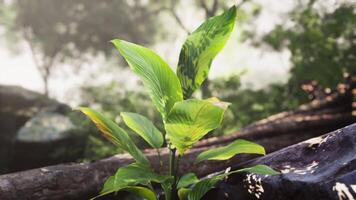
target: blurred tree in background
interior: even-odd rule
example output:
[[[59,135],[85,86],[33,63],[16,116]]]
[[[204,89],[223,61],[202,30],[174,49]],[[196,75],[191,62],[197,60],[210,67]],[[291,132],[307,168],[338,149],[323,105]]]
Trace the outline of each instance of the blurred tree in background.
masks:
[[[15,49],[13,45],[10,44],[17,43],[15,42],[19,39],[16,37],[15,31],[16,33],[15,28],[14,21],[16,16],[16,12],[12,9],[12,7],[7,4],[6,4],[4,0],[0,0],[0,30],[1,42],[4,42],[7,46],[7,48],[11,51],[16,52],[16,47]]]
[[[273,114],[295,108],[299,105],[299,101],[295,98],[291,98],[283,84],[272,84],[265,88],[257,90],[246,88],[240,88],[240,75],[235,75],[225,78],[214,79],[210,86],[213,96],[219,96],[224,101],[231,102],[231,104],[227,112],[226,112],[222,129],[218,130],[220,132],[215,132],[216,135],[229,134],[259,120],[270,116]]]
[[[67,62],[74,66],[78,66],[93,56],[99,54],[110,55],[113,48],[109,45],[109,41],[114,38],[120,36],[121,38],[143,44],[153,43],[157,28],[158,23],[153,16],[156,14],[152,7],[162,3],[162,1],[155,1],[148,3],[141,1],[109,0],[98,1],[92,0],[76,0],[78,1],[66,0],[59,1],[53,0],[16,0],[9,6],[16,11],[16,16],[14,20],[14,26],[20,35],[19,37],[25,39],[29,46],[35,63],[40,71],[45,87],[44,93],[48,96],[48,82],[54,67],[61,63]]]
[[[355,5],[350,2],[336,3],[332,10],[323,7],[323,1],[310,0],[306,2],[300,2],[290,14],[285,23],[277,26],[268,34],[263,37],[261,43],[268,44],[275,50],[280,50],[287,48],[291,53],[292,67],[290,71],[290,77],[287,85],[288,93],[302,102],[306,102],[306,95],[300,88],[301,84],[306,81],[316,80],[323,88],[334,88],[338,83],[343,82],[343,73],[355,74],[356,70],[356,34],[355,30],[356,24],[356,18]]]
[[[306,93],[302,88],[302,84],[313,80],[317,81],[321,88],[335,88],[338,83],[344,82],[344,72],[355,75],[356,67],[356,34],[355,30],[356,24],[356,16],[354,4],[348,3],[339,3],[332,11],[321,8],[316,8],[317,3],[322,4],[324,1],[316,1],[312,0],[308,2],[299,2],[295,8],[289,13],[285,23],[277,25],[272,31],[261,38],[255,38],[255,34],[246,33],[246,35],[258,42],[256,44],[260,47],[266,44],[270,46],[275,50],[282,50],[286,47],[291,53],[292,67],[290,71],[290,78],[286,84],[273,84],[259,90],[252,90],[248,88],[239,88],[240,84],[239,75],[214,80],[211,87],[212,95],[221,97],[225,101],[232,102],[225,124],[222,131],[225,134],[276,113],[296,108],[297,106],[310,101],[311,96]]]

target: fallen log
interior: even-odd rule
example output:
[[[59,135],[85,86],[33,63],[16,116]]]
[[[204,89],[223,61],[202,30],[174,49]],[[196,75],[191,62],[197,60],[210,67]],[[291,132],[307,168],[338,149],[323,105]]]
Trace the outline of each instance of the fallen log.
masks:
[[[220,162],[216,161],[208,163],[204,162],[198,165],[194,164],[195,157],[198,153],[216,146],[224,145],[238,138],[243,138],[252,140],[266,147],[267,152],[272,152],[282,148],[342,127],[352,123],[356,121],[355,117],[352,113],[355,108],[352,107],[353,102],[354,79],[322,100],[315,100],[308,104],[304,105],[293,111],[281,113],[255,123],[233,134],[217,138],[211,138],[201,141],[191,150],[187,152],[184,158],[181,162],[181,171],[195,171],[200,177],[223,169],[245,160],[251,159],[251,156],[236,156],[232,160]],[[115,172],[118,167],[134,162],[126,153],[91,163],[79,163],[63,164],[19,172],[0,176],[0,199],[4,200],[13,199],[86,199],[97,194],[106,178]],[[165,167],[161,168],[155,151],[151,150],[145,151],[155,170],[160,171],[165,170]],[[161,149],[164,166],[168,166],[168,152]]]
[[[87,199],[97,194],[106,178],[115,172],[119,166],[123,166],[133,162],[132,158],[126,154],[121,154],[91,163],[82,163],[64,164],[46,167],[9,174],[0,176],[0,200],[15,199]],[[198,176],[203,176],[226,168],[238,162],[252,158],[248,156],[239,156],[225,162],[219,162],[215,161],[207,163],[207,162],[197,165],[194,164],[195,158],[197,154],[212,147],[199,147],[189,151],[185,157],[181,161],[180,171],[184,171],[193,170]],[[302,137],[296,137],[292,134],[279,137],[259,141],[263,146],[268,146],[271,151],[276,150],[295,142],[299,141]],[[166,170],[166,168],[161,169],[155,152],[147,150],[146,154],[152,164],[152,167],[157,170]],[[163,151],[161,156],[164,161],[162,166],[168,166],[168,152]],[[303,138],[310,138],[311,134],[305,134]],[[279,143],[273,142],[275,139]]]
[[[356,122],[354,124],[321,136],[307,140],[272,153],[266,156],[237,165],[234,169],[261,164],[266,164],[282,172],[281,175],[273,176],[268,176],[253,174],[235,174],[231,175],[225,180],[217,184],[216,188],[205,195],[204,200],[214,199],[237,200],[255,200],[259,199],[268,200],[280,200],[284,199],[293,200],[307,199],[320,200],[331,200],[356,199]]]

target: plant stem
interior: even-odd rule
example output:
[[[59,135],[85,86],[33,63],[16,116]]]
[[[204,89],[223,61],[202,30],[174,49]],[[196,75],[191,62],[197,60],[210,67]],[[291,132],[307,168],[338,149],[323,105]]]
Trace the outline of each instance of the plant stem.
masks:
[[[170,149],[170,161],[169,170],[169,174],[172,176],[174,176],[174,171],[175,155],[175,151],[177,150],[173,149]]]
[[[179,175],[179,166],[180,156],[178,155],[176,159],[174,173],[174,185],[177,190],[176,186],[177,187],[179,179],[178,177]]]
[[[159,161],[160,164],[159,171],[161,170],[163,166],[163,162],[160,154],[160,150],[158,148],[156,149]]]
[[[171,189],[171,200],[176,200],[177,193],[176,184],[176,172],[175,165],[176,159],[175,152],[176,154],[176,149],[170,149],[170,161],[169,170],[170,176],[173,176],[173,181],[174,179]]]

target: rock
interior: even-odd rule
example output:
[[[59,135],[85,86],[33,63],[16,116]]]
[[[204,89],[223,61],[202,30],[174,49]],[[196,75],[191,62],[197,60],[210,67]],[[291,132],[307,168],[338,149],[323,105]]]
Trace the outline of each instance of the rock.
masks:
[[[32,118],[28,121],[26,123],[18,132],[16,136],[16,141],[22,142],[44,142],[57,140],[65,138],[69,136],[67,131],[75,128],[75,127],[69,118],[61,114],[48,112],[41,112]]]
[[[73,134],[80,132],[67,115],[71,111],[70,107],[55,100],[46,97],[38,93],[16,86],[4,86],[0,85],[0,174],[38,167],[46,165],[55,164],[65,161],[74,161],[83,155],[85,139],[83,134]],[[68,154],[69,151],[73,151],[73,153]]]
[[[343,200],[356,198],[356,123],[322,136],[299,143],[275,152],[263,157],[245,163],[236,167],[236,169],[245,166],[250,166],[258,164],[265,164],[270,166],[275,169],[279,170],[282,174],[277,176],[270,176],[251,174],[236,174],[232,175],[226,180],[219,183],[216,188],[205,195],[204,199],[259,199],[272,200],[287,199],[291,200],[308,199],[318,200],[333,199],[338,199]]]
[[[74,161],[83,155],[85,144],[85,139],[78,129],[67,116],[57,113],[45,112],[41,112],[26,122],[18,132],[15,139],[14,146],[16,150],[11,153],[9,164],[10,170],[17,171],[34,168],[58,163]]]
[[[26,90],[20,87],[14,86],[6,86],[0,85],[0,174],[6,172],[7,165],[10,154],[13,148],[13,143],[15,139],[16,133],[25,122],[41,110],[45,109],[54,111],[59,110],[63,110],[63,105],[53,100],[44,97],[44,96],[34,92]]]

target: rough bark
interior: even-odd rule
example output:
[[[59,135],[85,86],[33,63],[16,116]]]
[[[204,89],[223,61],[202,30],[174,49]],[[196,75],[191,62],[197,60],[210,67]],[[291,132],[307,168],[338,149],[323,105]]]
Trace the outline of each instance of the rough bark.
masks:
[[[255,123],[231,135],[217,138],[209,138],[198,143],[192,150],[188,151],[181,163],[181,171],[193,171],[201,176],[218,171],[242,161],[253,158],[250,156],[237,156],[228,161],[204,162],[198,165],[194,165],[194,159],[198,153],[216,146],[224,145],[238,138],[243,138],[250,139],[265,146],[268,152],[272,152],[282,148],[313,137],[321,135],[328,132],[352,123],[356,121],[355,116],[352,115],[353,91],[355,85],[355,81],[351,81],[347,84],[340,85],[336,91],[322,100],[316,100],[293,111],[281,113]],[[0,199],[4,200],[11,199],[85,199],[96,194],[99,190],[107,177],[115,172],[118,167],[125,165],[134,161],[127,155],[123,154],[90,163],[80,163],[64,164],[46,167],[0,176]],[[158,171],[166,170],[160,168],[156,152],[152,150],[146,150],[146,154],[151,161],[154,169]],[[167,166],[168,152],[162,150],[162,156],[165,164],[162,166]]]
[[[356,199],[356,193],[355,187],[356,181],[356,123],[325,135],[307,140],[280,150],[263,157],[234,166],[237,169],[243,167],[261,164],[265,164],[281,171],[281,175],[273,176],[268,176],[253,174],[233,174],[227,179],[219,183],[215,189],[205,195],[204,200],[214,199],[237,200],[255,200],[259,199],[268,200],[281,200],[285,199],[292,200],[308,199],[319,200],[337,200]]]

